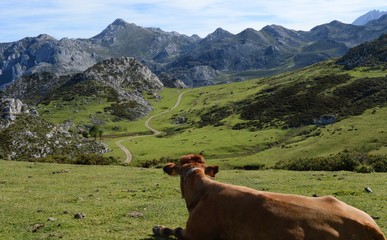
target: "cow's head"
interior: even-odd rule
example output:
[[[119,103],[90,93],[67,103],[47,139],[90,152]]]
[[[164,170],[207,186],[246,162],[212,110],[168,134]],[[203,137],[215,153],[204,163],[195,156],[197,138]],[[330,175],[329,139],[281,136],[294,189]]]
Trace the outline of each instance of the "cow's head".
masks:
[[[201,169],[205,175],[207,175],[213,177],[217,174],[219,170],[219,166],[209,166],[205,164],[205,162],[204,157],[200,155],[190,154],[188,155],[182,156],[180,159],[180,163],[178,164],[173,163],[169,163],[163,168],[164,172],[171,176],[181,176],[181,179],[180,183],[181,187],[182,197],[184,197],[184,185],[186,177],[196,170]]]
[[[182,156],[180,159],[180,164],[178,165],[174,163],[168,163],[163,169],[166,174],[173,176],[177,176],[179,175],[184,177],[185,174],[193,168],[197,168],[202,169],[205,174],[212,177],[215,177],[219,170],[219,166],[209,166],[205,164],[205,162],[204,157],[200,155],[190,154],[188,155]]]

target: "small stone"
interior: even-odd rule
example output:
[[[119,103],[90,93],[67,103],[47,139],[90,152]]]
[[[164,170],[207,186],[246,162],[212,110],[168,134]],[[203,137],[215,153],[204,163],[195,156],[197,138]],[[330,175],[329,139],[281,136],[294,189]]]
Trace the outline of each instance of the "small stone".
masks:
[[[133,218],[137,218],[145,216],[144,215],[144,213],[136,211],[132,212],[131,211],[128,215]]]
[[[53,217],[49,217],[47,221],[56,221],[57,219]]]
[[[34,226],[33,224],[31,231],[33,232],[37,232],[39,229],[44,227],[44,224],[35,224]]]
[[[74,216],[75,219],[82,219],[86,217],[86,215],[82,213],[76,213]]]

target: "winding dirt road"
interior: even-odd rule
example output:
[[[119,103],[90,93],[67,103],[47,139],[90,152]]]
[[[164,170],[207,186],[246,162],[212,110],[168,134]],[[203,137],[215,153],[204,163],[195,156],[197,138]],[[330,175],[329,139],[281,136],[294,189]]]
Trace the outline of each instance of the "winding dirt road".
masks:
[[[173,110],[178,107],[184,94],[188,92],[192,91],[192,89],[183,92],[179,94],[178,98],[174,106],[168,110],[165,111],[149,117],[145,122],[145,127],[154,133],[152,134],[154,135],[142,135],[130,137],[117,141],[115,144],[125,153],[126,157],[124,164],[128,165],[132,161],[132,157],[133,158],[131,153],[126,147],[121,144],[122,142],[137,138],[149,137],[154,136],[161,134],[161,132],[157,130],[150,126],[150,121],[154,118],[161,115],[171,112]]]

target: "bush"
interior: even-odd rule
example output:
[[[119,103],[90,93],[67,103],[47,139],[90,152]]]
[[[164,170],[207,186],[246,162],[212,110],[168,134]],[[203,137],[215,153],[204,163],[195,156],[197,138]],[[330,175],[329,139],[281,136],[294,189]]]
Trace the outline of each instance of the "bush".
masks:
[[[237,166],[233,167],[233,169],[242,170],[260,170],[265,169],[265,164],[247,164],[249,165]]]
[[[120,164],[119,160],[113,157],[105,157],[101,155],[97,154],[81,154],[74,157],[76,158],[71,158],[67,156],[61,155],[51,155],[47,157],[41,158],[34,158],[28,160],[31,162],[42,162],[49,163],[70,164],[91,165],[111,165]]]
[[[174,160],[169,157],[161,157],[161,158],[157,160],[157,159],[148,160],[141,162],[138,164],[137,165],[144,168],[157,167],[155,168],[161,167],[165,164],[171,162],[177,162],[177,160]]]
[[[359,173],[369,173],[373,172],[374,168],[373,170],[372,166],[364,164],[360,164],[360,165],[356,167],[355,171]]]
[[[387,155],[373,155],[365,153],[351,152],[345,152],[347,151],[334,155],[326,157],[321,157],[295,158],[288,161],[282,160],[277,162],[274,167],[276,169],[280,169],[300,171],[353,171],[365,173],[370,172],[387,172]]]
[[[101,155],[97,154],[83,154],[77,156],[74,161],[75,164],[88,165],[106,165],[117,164],[119,163],[118,159],[115,158],[111,156],[109,157],[105,157]]]

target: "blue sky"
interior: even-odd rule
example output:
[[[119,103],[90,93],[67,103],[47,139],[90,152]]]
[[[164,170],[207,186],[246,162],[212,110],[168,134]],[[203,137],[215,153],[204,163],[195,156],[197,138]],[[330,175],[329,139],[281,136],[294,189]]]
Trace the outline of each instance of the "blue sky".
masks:
[[[0,5],[0,42],[7,42],[16,41],[26,37],[32,37],[43,33],[48,34],[58,39],[65,37],[72,38],[89,38],[98,34],[117,18],[121,18],[127,22],[146,27],[158,27],[165,31],[174,31],[188,35],[196,34],[203,37],[220,27],[235,34],[247,28],[252,28],[259,30],[266,25],[273,24],[281,25],[287,28],[298,30],[309,30],[314,26],[336,20],[346,23],[351,23],[358,17],[373,9],[387,11],[387,4],[385,0],[256,0],[142,0],[10,0],[1,0]]]

